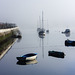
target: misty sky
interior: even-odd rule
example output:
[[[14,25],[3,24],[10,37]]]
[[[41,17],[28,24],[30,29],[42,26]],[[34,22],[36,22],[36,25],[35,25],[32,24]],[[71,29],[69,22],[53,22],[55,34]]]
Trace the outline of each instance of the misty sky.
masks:
[[[20,27],[27,28],[33,28],[37,27],[37,23],[39,18],[39,15],[40,17],[43,10],[44,13],[44,20],[47,21],[48,21],[49,27],[57,27],[55,26],[61,27],[59,26],[64,27],[74,27],[75,25],[75,0],[0,0],[0,22],[4,22],[15,23]]]

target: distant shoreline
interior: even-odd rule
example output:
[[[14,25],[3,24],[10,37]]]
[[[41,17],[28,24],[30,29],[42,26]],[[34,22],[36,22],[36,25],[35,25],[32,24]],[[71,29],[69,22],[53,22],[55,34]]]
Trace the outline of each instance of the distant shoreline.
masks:
[[[16,24],[12,23],[0,23],[0,29],[5,29],[17,27]]]

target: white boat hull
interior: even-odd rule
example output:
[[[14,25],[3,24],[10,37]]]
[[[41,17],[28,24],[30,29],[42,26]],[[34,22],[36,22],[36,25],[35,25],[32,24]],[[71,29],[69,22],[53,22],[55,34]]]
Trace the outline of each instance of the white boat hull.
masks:
[[[30,57],[26,57],[26,60],[35,60],[37,57],[37,55]]]

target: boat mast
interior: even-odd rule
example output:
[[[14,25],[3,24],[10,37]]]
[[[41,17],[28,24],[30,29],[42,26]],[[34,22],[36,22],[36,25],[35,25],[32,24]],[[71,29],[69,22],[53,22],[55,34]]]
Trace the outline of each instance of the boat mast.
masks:
[[[42,28],[41,25],[41,17],[39,15],[39,22],[40,28]]]
[[[44,28],[43,24],[44,26],[43,19],[43,10],[42,13],[42,29]]]

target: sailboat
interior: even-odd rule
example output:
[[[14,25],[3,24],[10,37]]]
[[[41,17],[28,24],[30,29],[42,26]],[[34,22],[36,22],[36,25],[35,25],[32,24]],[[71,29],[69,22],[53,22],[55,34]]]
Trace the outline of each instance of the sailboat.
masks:
[[[40,28],[39,35],[45,35],[44,23],[43,20],[44,22],[43,17],[43,10],[42,12],[42,28]]]
[[[67,29],[63,32],[61,33],[67,33],[65,34],[70,33],[70,29]]]

